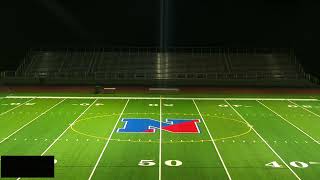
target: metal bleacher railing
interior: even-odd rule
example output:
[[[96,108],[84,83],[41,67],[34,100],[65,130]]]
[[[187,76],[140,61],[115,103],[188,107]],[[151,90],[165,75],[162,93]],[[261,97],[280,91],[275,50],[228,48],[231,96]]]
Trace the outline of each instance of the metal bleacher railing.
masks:
[[[168,76],[166,74],[156,73],[134,73],[126,72],[128,73],[122,72],[117,73],[99,72],[92,73],[82,72],[74,72],[62,73],[56,72],[52,73],[44,72],[38,72],[26,73],[22,76],[16,76],[16,73],[12,71],[6,71],[1,73],[2,78],[18,78],[27,79],[32,78],[63,79],[69,80],[76,79],[81,79],[86,80],[84,79],[92,80],[90,79],[99,80],[110,80],[133,79],[145,80],[154,79],[159,79],[157,80],[165,79],[169,80],[170,79],[190,79],[188,80],[197,79],[220,80],[247,80],[270,79],[298,79],[305,78],[317,82],[316,79],[313,79],[314,77],[308,74],[301,75],[297,74],[293,75],[291,74],[279,73],[275,74],[261,73],[204,73],[173,73]]]
[[[252,55],[264,53],[282,53],[286,54],[290,53],[294,53],[292,48],[231,48],[209,47],[168,47],[167,50],[168,53],[184,53],[198,55],[206,55],[215,54],[222,55],[226,53],[229,54],[237,55],[241,54],[246,55]],[[63,52],[67,54],[73,52],[111,52],[116,53],[119,55],[123,54],[126,55],[146,55],[150,54],[161,53],[161,49],[158,47],[111,47],[107,48],[31,48],[28,53],[35,52]]]
[[[218,57],[224,62],[217,62],[222,64],[215,64],[212,66],[224,66],[224,69],[220,70],[213,69],[212,71],[207,70],[206,64],[199,70],[191,66],[191,70],[183,64],[175,64],[176,68],[184,68],[184,72],[175,72],[175,69],[171,70],[165,62],[157,64],[152,64],[154,71],[131,71],[131,69],[127,69],[116,71],[109,71],[100,67],[101,62],[104,63],[103,59],[107,56],[115,59],[121,57],[137,57],[138,60],[144,57],[157,57],[161,52],[159,48],[153,47],[118,47],[114,48],[67,48],[47,49],[41,48],[35,49],[31,49],[19,67],[16,72],[1,72],[1,78],[31,79],[38,79],[43,78],[47,79],[70,80],[74,79],[79,80],[259,80],[263,79],[270,80],[288,79],[292,80],[299,79],[306,79],[319,84],[319,79],[309,74],[305,73],[295,57],[293,49],[283,48],[226,48],[204,47],[169,47],[167,54],[173,55],[178,54],[184,54],[191,57]],[[293,72],[282,72],[281,69],[275,71],[259,70],[255,72],[237,70],[237,57],[242,57],[246,60],[245,56],[260,56],[266,54],[277,54],[288,56],[290,61],[298,68]],[[148,69],[147,65],[143,68]],[[135,65],[133,64],[127,66]],[[102,70],[98,71],[101,68]]]

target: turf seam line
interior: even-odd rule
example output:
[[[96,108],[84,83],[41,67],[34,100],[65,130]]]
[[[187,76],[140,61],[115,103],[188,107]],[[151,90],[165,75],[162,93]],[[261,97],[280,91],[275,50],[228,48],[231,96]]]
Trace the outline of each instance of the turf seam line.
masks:
[[[202,120],[204,125],[205,125],[207,131],[211,139],[212,143],[213,144],[215,149],[217,153],[224,168],[229,180],[233,180],[232,179],[226,166],[223,159],[222,158],[222,157],[215,142],[214,141],[214,140],[209,130],[203,117],[195,101],[196,100],[192,100]]]
[[[301,179],[293,170],[281,157],[267,142],[252,126],[252,129],[257,135],[269,148],[285,165],[293,174],[297,179],[301,180]],[[249,125],[249,122],[234,108],[226,99],[225,102],[230,106],[228,107],[232,108],[235,113]]]
[[[161,161],[162,163],[162,156],[161,158],[162,152],[162,100],[160,96],[159,102],[160,116],[159,114],[160,118],[160,130],[159,135],[160,133],[159,144],[159,180],[161,180],[162,171],[161,167],[162,165]]]
[[[126,108],[128,103],[129,103],[130,99],[128,99],[121,113],[120,114],[118,119],[114,126],[112,131],[101,153],[100,154],[98,159],[88,179],[88,180],[92,180],[90,179],[92,178],[99,163],[109,143],[115,130],[116,129],[119,122],[122,116],[122,115]]]
[[[88,97],[82,96],[84,97],[70,96],[24,96],[6,96],[5,98],[27,98],[46,99],[92,99],[117,99],[121,100],[133,99],[131,100],[138,99],[147,99],[145,100],[151,99],[149,100],[153,99],[156,100],[161,98],[157,97],[111,97]],[[291,98],[293,99],[283,98],[206,98],[188,97],[161,97],[162,99],[171,100],[255,100],[263,100],[282,101],[290,100],[297,101],[320,101],[320,100],[314,98],[308,99],[303,98],[301,99]]]
[[[64,99],[60,101],[53,106],[48,109],[36,117],[34,118],[30,121],[24,125],[22,126],[18,129],[5,138],[1,141],[0,140],[0,144],[8,139],[15,134],[21,130],[25,127],[27,126],[39,118],[43,115],[45,114],[58,105],[65,101],[65,99]]]
[[[0,114],[1,117],[2,115],[7,113],[17,108],[22,106],[23,105],[24,105],[29,102],[35,99],[36,98],[33,98],[19,105],[4,112]]]
[[[306,108],[295,103],[290,100],[288,100],[289,102],[305,110],[314,115],[318,117],[320,117],[320,115],[319,115],[316,113],[315,113],[312,111]]]
[[[258,102],[263,106],[268,109],[268,110],[272,112],[279,117],[285,121],[289,124],[294,127],[302,133],[318,144],[320,144],[320,142],[319,142],[316,140],[311,136],[307,133],[305,132],[297,126],[292,123],[288,120],[283,117],[279,114],[270,108],[266,105],[259,101],[256,102]]]

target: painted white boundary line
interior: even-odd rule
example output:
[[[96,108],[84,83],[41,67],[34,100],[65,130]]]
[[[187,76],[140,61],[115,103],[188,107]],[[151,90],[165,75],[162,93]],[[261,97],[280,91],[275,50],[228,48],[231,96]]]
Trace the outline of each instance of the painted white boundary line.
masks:
[[[36,98],[33,98],[19,105],[4,112],[0,114],[1,117],[2,115],[7,113],[23,105],[24,105],[29,102],[35,99]]]
[[[88,179],[88,180],[92,180],[90,179],[92,178],[99,163],[108,145],[117,126],[122,116],[122,115],[126,108],[128,103],[129,103],[130,99],[128,99],[121,113],[120,114],[118,119],[115,125],[114,126],[112,131],[108,138],[108,139],[96,163]]]
[[[87,110],[95,104],[98,99],[97,99],[93,102],[92,103],[92,104],[85,109],[71,124],[61,133],[49,147],[40,155],[42,156],[58,141],[65,133],[76,121],[84,115]]]
[[[82,117],[85,112],[93,105],[95,104],[95,102],[99,99],[97,99],[93,102],[92,103],[92,104],[85,109],[71,124],[58,136],[60,137],[57,137],[53,143],[40,155],[43,156],[58,140],[59,139],[60,139],[67,130],[81,117]],[[17,180],[19,180],[22,178],[17,178]]]
[[[320,142],[319,142],[316,140],[311,136],[295,125],[288,120],[283,117],[279,114],[270,108],[266,105],[259,101],[256,102],[258,102],[263,106],[272,112],[285,121],[289,124],[294,127],[308,137],[318,144],[320,144]]]
[[[213,144],[215,149],[217,153],[224,168],[229,180],[233,180],[232,179],[226,166],[223,159],[222,158],[222,157],[215,142],[214,141],[214,140],[209,130],[203,117],[202,116],[202,115],[194,99],[193,102],[202,120],[204,125],[205,125],[207,131],[211,139],[212,144]]]
[[[305,110],[314,115],[318,117],[320,117],[320,115],[317,114],[306,108],[295,103],[290,100],[288,100],[289,102]]]
[[[2,140],[1,139],[0,144],[11,137],[12,136],[21,130],[25,127],[27,126],[36,120],[40,117],[45,114],[52,109],[58,105],[65,101],[65,99],[64,99],[60,101],[53,106],[42,113],[27,123],[18,129]]]
[[[298,99],[292,98],[294,99],[278,98],[199,98],[181,97],[162,97],[161,96],[161,99],[176,100],[261,100],[280,101],[285,101],[289,100],[296,101],[320,101],[320,100],[316,99]],[[160,97],[72,97],[68,96],[64,97],[64,96],[59,97],[55,96],[6,96],[5,98],[28,98],[47,99],[125,99],[123,100],[132,99],[156,99],[154,100],[160,99],[160,98]]]
[[[160,128],[159,135],[160,133],[159,144],[159,180],[161,180],[162,172],[162,168],[161,170],[162,166],[162,101],[161,96],[159,101],[160,113]]]
[[[301,179],[293,170],[281,157],[267,142],[252,126],[252,129],[258,136],[269,148],[282,162],[294,175],[297,179],[301,180]],[[249,125],[248,121],[230,104],[226,99],[225,101],[229,106],[230,107],[231,107],[236,114]]]

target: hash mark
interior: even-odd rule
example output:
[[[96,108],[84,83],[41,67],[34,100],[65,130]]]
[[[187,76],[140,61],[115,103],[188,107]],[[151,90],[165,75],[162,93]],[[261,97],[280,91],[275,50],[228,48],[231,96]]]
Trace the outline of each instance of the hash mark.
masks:
[[[320,162],[309,162],[309,164],[315,165],[316,164],[320,164]]]

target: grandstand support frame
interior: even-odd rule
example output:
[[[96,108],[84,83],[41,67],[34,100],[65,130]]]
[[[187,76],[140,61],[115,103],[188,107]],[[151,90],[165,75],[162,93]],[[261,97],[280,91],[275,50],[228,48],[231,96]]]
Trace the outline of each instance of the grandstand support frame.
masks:
[[[136,81],[145,81],[145,80],[162,82],[173,81],[179,81],[183,80],[190,81],[206,81],[210,82],[224,80],[266,80],[270,79],[279,80],[284,80],[288,78],[295,79],[303,78],[315,83],[319,84],[319,79],[305,72],[296,58],[295,53],[293,48],[230,48],[208,47],[168,47],[168,53],[175,55],[181,55],[182,53],[187,56],[196,57],[217,57],[223,59],[227,72],[199,72],[195,71],[177,72],[170,72],[170,76],[161,73],[169,73],[165,70],[160,73],[138,72],[129,72],[125,71],[113,72],[95,72],[93,66],[99,66],[96,60],[103,58],[104,54],[113,54],[109,57],[119,58],[126,57],[148,57],[154,56],[160,53],[161,49],[157,47],[114,47],[110,48],[57,48],[53,49],[43,48],[34,48],[29,50],[24,60],[19,67],[16,72],[2,72],[2,79],[22,79],[27,80],[28,78],[34,80],[42,78],[49,80],[69,80],[86,81],[105,82],[110,80],[127,82],[131,80]],[[284,54],[288,56],[290,61],[297,67],[298,73],[295,74],[289,77],[288,74],[280,72],[262,73],[257,72],[253,73],[232,71],[233,67],[230,56],[247,56],[251,55],[256,56],[268,54],[272,54],[275,53]],[[33,72],[29,71],[29,69],[35,61],[35,53],[40,52],[44,53],[49,51],[55,53],[60,53],[68,58],[78,58],[74,55],[79,55],[78,59],[84,59],[89,58],[89,64],[83,72],[68,71],[70,65],[63,64],[67,61],[63,60],[58,66],[59,71],[53,72],[45,72],[41,71]],[[166,69],[167,64],[163,63],[158,65]],[[26,59],[30,59],[28,64]],[[62,71],[63,66],[66,71]]]

